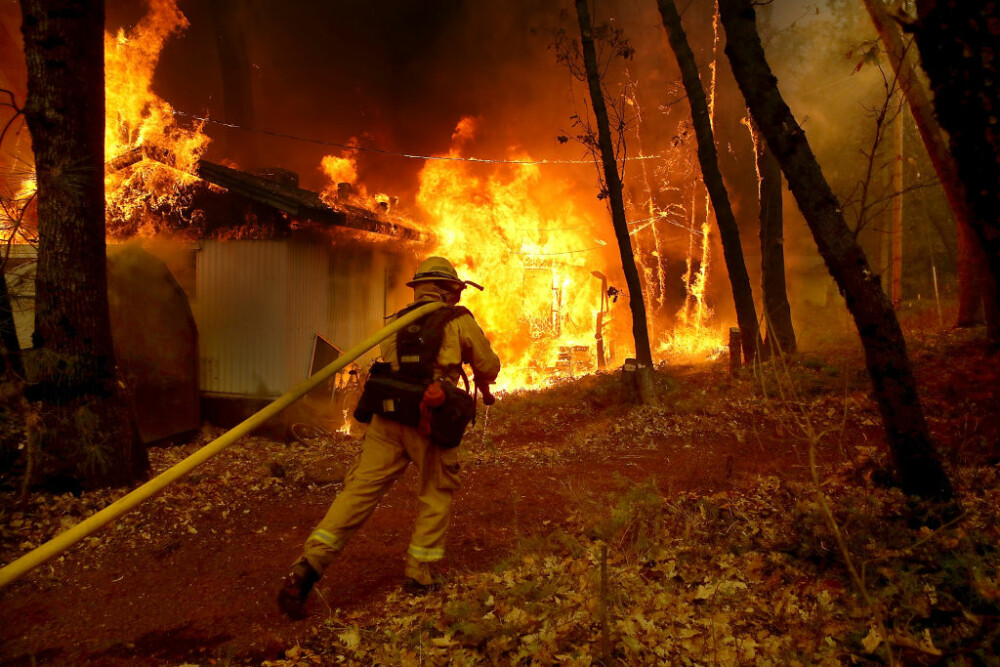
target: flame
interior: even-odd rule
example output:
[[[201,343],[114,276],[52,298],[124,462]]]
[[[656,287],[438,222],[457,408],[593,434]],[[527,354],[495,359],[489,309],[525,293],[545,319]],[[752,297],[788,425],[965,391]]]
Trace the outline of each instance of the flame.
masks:
[[[179,186],[193,182],[198,160],[210,141],[200,125],[185,129],[177,124],[173,107],[152,91],[152,78],[166,39],[185,30],[190,25],[173,0],[149,0],[149,11],[133,28],[105,34],[106,117],[105,140],[105,159],[113,160],[134,149],[168,152],[173,169],[155,161],[145,160],[129,168],[110,172],[105,179],[108,218],[121,221],[134,221],[148,217],[148,211],[169,209],[177,199]],[[144,224],[138,222],[130,227],[143,231]]]
[[[326,155],[321,162],[321,169],[334,185],[341,183],[355,184],[358,178],[356,160],[353,156],[339,157],[331,155]],[[323,191],[325,195],[329,188]]]
[[[565,190],[569,185],[551,177],[541,181],[539,165],[485,164],[456,160],[429,160],[421,171],[417,203],[430,218],[439,244],[431,252],[451,259],[462,277],[485,285],[487,292],[468,289],[464,297],[505,364],[497,385],[498,390],[544,385],[557,375],[596,369],[595,328],[601,301],[601,283],[590,274],[595,269],[605,269],[601,242],[597,238],[592,219],[576,208]],[[448,157],[461,157],[459,147],[474,136],[476,121],[465,117],[456,128]],[[512,157],[524,160],[531,158],[523,154]]]
[[[677,313],[673,330],[658,346],[657,350],[667,362],[714,360],[726,350],[726,344],[721,336],[712,331],[714,311],[707,303],[706,292],[710,255],[710,229],[707,219],[701,226],[701,244],[696,248],[700,258],[695,255],[695,225],[692,214],[691,237],[684,278],[686,294],[684,303]]]
[[[389,195],[382,193],[370,194],[365,184],[359,181],[357,162],[357,148],[351,148],[343,151],[340,156],[328,155],[322,158],[320,168],[328,180],[328,184],[320,191],[320,196],[327,205],[336,208],[341,204],[348,203],[365,208],[376,213],[387,213],[393,200]],[[354,147],[358,144],[358,139],[352,137],[348,143]]]
[[[610,369],[632,354],[631,321],[626,299],[607,310],[599,274],[620,275],[616,248],[605,254],[600,228],[607,225],[606,212],[581,210],[572,183],[548,172],[543,181],[539,165],[490,163],[455,160],[428,160],[421,172],[417,204],[431,221],[439,245],[429,252],[451,258],[461,276],[487,286],[485,294],[469,289],[465,299],[505,363],[496,390],[548,385],[556,377],[591,372],[597,368],[595,332],[600,320]],[[105,175],[108,220],[131,222],[128,233],[156,233],[157,213],[182,208],[182,187],[190,183],[209,142],[200,125],[178,126],[173,108],[152,91],[153,75],[166,40],[188,28],[188,22],[173,0],[149,0],[149,13],[133,28],[105,34],[105,63],[107,88],[106,159],[111,161],[134,150],[169,153],[172,168],[150,159]],[[723,347],[711,327],[712,311],[705,296],[709,265],[708,224],[703,222],[701,244],[695,245],[695,223],[692,218],[685,301],[671,334],[667,326],[653,325],[654,345],[659,358],[704,357]],[[324,156],[320,166],[330,183],[320,194],[330,205],[349,202],[384,214],[396,200],[383,194],[370,195],[358,177],[357,150],[349,147],[340,154]],[[654,226],[652,256],[659,265],[642,267],[648,284],[657,284],[659,299],[649,306],[663,305],[665,250]],[[469,116],[457,123],[448,157],[462,157],[461,149],[475,139],[479,121]],[[649,174],[645,174],[650,216],[666,215],[653,205]],[[29,198],[35,186],[33,178],[24,182],[18,197]],[[512,151],[511,159],[531,160],[525,151]],[[349,193],[337,191],[340,182],[352,185]]]
[[[701,226],[701,245],[696,248],[695,219],[698,192],[703,188],[696,184],[692,189],[690,235],[684,278],[685,300],[677,314],[673,331],[659,344],[658,351],[669,361],[687,361],[714,360],[726,351],[726,343],[720,335],[712,331],[713,311],[706,301],[706,292],[710,262],[710,229],[709,220],[712,213],[711,200],[706,190],[704,194],[705,219]],[[710,125],[714,125],[717,79],[717,65],[719,45],[719,15],[717,6],[713,18],[713,58],[710,64],[710,73],[708,101]]]
[[[36,224],[34,220],[35,209],[32,205],[37,187],[36,181],[33,176],[19,182],[17,191],[11,196],[0,196],[0,243],[8,244],[34,240],[37,233]]]

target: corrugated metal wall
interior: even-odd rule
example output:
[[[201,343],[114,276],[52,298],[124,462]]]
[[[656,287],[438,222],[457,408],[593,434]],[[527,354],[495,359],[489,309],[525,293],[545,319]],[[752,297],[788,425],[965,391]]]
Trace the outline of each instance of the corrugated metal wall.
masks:
[[[384,254],[371,248],[348,247],[334,247],[331,255],[329,277],[330,295],[329,340],[342,349],[347,349],[383,327],[386,313],[385,288],[386,258]],[[374,352],[367,354],[358,361],[364,365],[379,353],[377,347]]]
[[[342,349],[347,349],[384,326],[384,316],[406,303],[386,302],[387,276],[391,260],[384,251],[356,245],[331,247],[305,241],[275,241],[229,240],[204,242],[197,258],[197,286],[192,308],[199,328],[201,390],[207,393],[269,397],[280,395],[308,375],[314,336],[318,333]],[[358,361],[365,364],[378,354],[378,348]],[[393,295],[393,301],[399,301],[398,292]]]
[[[192,307],[199,328],[200,384],[202,392],[270,397],[280,395],[307,375],[314,334],[325,329],[329,304],[326,281],[328,259],[325,247],[302,242],[285,241],[226,240],[203,242],[197,257],[197,288]]]
[[[288,243],[288,280],[286,304],[286,330],[287,370],[285,391],[308,377],[315,334],[327,335],[330,301],[326,278],[329,264],[328,248],[324,245],[301,243]]]

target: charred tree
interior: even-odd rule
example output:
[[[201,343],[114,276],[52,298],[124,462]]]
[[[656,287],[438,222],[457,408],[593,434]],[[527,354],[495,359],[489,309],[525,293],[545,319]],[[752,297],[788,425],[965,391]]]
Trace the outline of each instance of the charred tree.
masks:
[[[916,50],[905,42],[897,23],[888,13],[881,0],[865,0],[866,7],[883,44],[890,62],[936,173],[944,191],[955,219],[957,229],[959,293],[958,326],[969,326],[982,321],[983,273],[988,271],[980,241],[970,226],[972,217],[964,185],[960,179],[956,165],[948,148],[947,140],[937,120],[927,91],[917,75]]]
[[[1000,345],[1000,215],[1000,132],[997,128],[997,115],[1000,104],[997,82],[1000,75],[1000,51],[997,47],[997,26],[1000,22],[1000,4],[993,2],[971,2],[967,0],[917,0],[917,20],[910,26],[919,50],[923,67],[929,78],[937,117],[949,137],[949,151],[955,163],[959,180],[964,184],[970,214],[970,225],[984,248],[988,270],[984,274],[984,299],[988,339]]]
[[[927,499],[944,500],[952,497],[952,489],[930,437],[907,354],[905,340],[891,304],[844,219],[840,205],[826,181],[804,134],[777,88],[776,79],[767,64],[755,22],[755,13],[750,0],[719,0],[720,12],[727,39],[725,50],[742,93],[769,146],[779,161],[792,192],[817,244],[820,253],[842,293],[859,332],[889,446],[904,492]]]
[[[642,367],[652,368],[652,361],[647,322],[647,317],[640,280],[634,257],[626,219],[621,179],[618,170],[617,160],[613,145],[608,113],[602,89],[595,42],[586,0],[575,0],[581,35],[581,45],[587,81],[598,131],[598,148],[612,216],[612,220],[629,294],[629,300],[633,323],[632,327],[637,361]]]
[[[754,145],[759,182],[759,211],[763,304],[766,327],[764,349],[779,354],[794,353],[797,347],[786,287],[783,230],[782,176],[780,163],[770,150],[751,115],[749,122]]]
[[[718,163],[718,156],[705,93],[693,53],[688,43],[674,0],[658,0],[658,6],[670,44],[680,66],[684,86],[691,109],[698,147],[698,156],[704,180],[715,212],[736,310],[738,324],[742,333],[743,356],[746,362],[752,362],[762,347],[751,285],[744,259],[738,227]]]
[[[29,399],[38,402],[43,422],[39,433],[40,457],[31,463],[42,479],[63,478],[85,487],[126,484],[146,476],[149,466],[146,452],[138,438],[134,417],[116,382],[106,283],[104,172],[104,145],[103,4],[80,0],[21,0],[29,89],[25,113],[32,140],[37,181],[38,253],[34,350],[29,368]]]

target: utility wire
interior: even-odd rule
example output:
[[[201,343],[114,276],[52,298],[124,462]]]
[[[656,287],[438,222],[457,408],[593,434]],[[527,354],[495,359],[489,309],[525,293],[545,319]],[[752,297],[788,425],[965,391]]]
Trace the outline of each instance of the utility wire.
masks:
[[[174,115],[228,128],[261,134],[274,137],[350,150],[364,151],[374,153],[402,157],[410,159],[456,161],[497,164],[540,165],[565,164],[593,164],[593,160],[552,160],[548,159],[538,160],[520,160],[451,156],[434,156],[395,151],[357,145],[303,137],[286,133],[247,127],[236,124],[200,116],[177,110],[171,110]],[[662,159],[660,155],[645,156],[641,155],[627,158],[631,160],[643,160]]]
[[[533,257],[566,255],[588,252],[606,247],[606,244],[602,244],[594,247],[568,251],[560,252],[544,253],[522,252],[516,252],[512,251],[510,254]]]

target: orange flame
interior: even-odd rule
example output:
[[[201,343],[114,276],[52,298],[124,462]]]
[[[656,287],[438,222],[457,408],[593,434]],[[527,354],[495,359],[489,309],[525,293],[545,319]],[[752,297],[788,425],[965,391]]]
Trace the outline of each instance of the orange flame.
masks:
[[[344,182],[344,183],[355,184],[358,178],[356,160],[352,157],[339,157],[331,155],[326,155],[321,162],[321,169],[334,185]]]
[[[105,33],[106,118],[105,149],[106,160],[114,159],[136,148],[153,148],[168,152],[177,171],[157,162],[146,160],[133,167],[107,174],[105,180],[108,217],[124,220],[143,215],[144,210],[169,206],[177,195],[177,185],[192,181],[198,160],[210,143],[200,125],[190,129],[178,126],[171,106],[152,91],[152,79],[163,46],[168,38],[186,29],[190,25],[173,0],[149,0],[149,12],[130,30],[121,29],[115,34]]]
[[[330,206],[336,208],[339,204],[348,203],[365,208],[377,213],[388,213],[392,199],[389,195],[382,193],[370,195],[366,186],[360,182],[357,165],[357,149],[348,149],[343,151],[341,156],[327,155],[322,158],[320,168],[329,181],[320,193],[320,197]],[[357,139],[352,137],[348,144],[357,145]],[[350,186],[345,190],[341,189],[342,183]]]
[[[601,284],[590,272],[606,267],[591,219],[576,209],[566,191],[568,184],[552,178],[542,182],[538,165],[478,164],[455,160],[429,160],[421,172],[417,203],[431,219],[439,244],[432,252],[451,259],[462,277],[483,284],[488,291],[466,290],[465,298],[505,364],[497,385],[500,390],[547,384],[555,375],[593,371],[596,366],[595,347],[596,316],[600,308]],[[448,157],[460,157],[459,146],[474,136],[475,121],[466,117],[458,125]],[[521,154],[516,159],[531,159]]]

